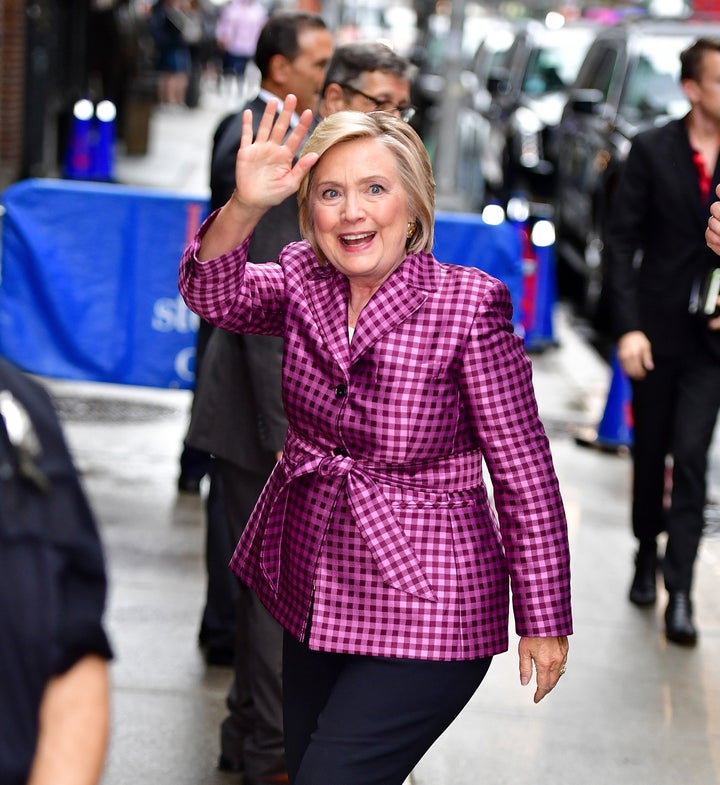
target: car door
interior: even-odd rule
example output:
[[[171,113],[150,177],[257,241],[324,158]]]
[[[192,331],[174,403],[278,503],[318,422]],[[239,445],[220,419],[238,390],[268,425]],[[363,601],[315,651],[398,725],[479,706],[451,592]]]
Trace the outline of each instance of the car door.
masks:
[[[475,88],[469,109],[472,113],[476,128],[480,129],[482,144],[480,152],[481,170],[484,180],[488,182],[493,190],[497,191],[502,186],[501,151],[492,147],[493,141],[491,135],[491,117],[495,111],[492,101],[499,87],[504,85],[509,75],[508,66],[509,54],[514,38],[513,31],[508,25],[489,33],[480,45],[472,62],[472,73],[475,80]]]
[[[567,257],[570,263],[584,273],[600,264],[598,255],[602,250],[596,232],[598,199],[612,154],[610,147],[617,105],[622,88],[623,76],[627,60],[622,41],[610,38],[596,41],[590,49],[568,100],[559,131],[562,154],[559,159],[559,186],[556,208],[561,253]],[[572,246],[571,250],[565,247],[569,242]]]
[[[518,104],[521,83],[528,54],[528,32],[522,31],[516,35],[512,44],[502,57],[500,65],[496,69],[496,77],[490,84],[491,101],[485,113],[488,121],[488,141],[484,175],[488,188],[495,196],[502,197],[503,186],[505,150],[507,134],[507,124],[512,113]]]

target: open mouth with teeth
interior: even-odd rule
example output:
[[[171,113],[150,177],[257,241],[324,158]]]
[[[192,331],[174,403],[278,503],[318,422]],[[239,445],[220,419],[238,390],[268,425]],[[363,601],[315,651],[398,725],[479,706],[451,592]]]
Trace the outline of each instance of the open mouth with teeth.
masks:
[[[375,232],[365,232],[367,233],[343,235],[340,240],[343,245],[347,247],[354,247],[363,245],[369,241],[375,236]]]

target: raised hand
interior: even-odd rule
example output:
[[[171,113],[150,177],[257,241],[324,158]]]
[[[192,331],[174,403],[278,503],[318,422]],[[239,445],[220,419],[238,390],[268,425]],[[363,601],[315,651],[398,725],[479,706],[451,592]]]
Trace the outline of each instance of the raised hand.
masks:
[[[296,192],[303,177],[317,161],[318,155],[314,153],[302,156],[294,163],[294,158],[307,134],[312,120],[311,110],[304,111],[297,126],[288,133],[291,116],[298,102],[294,95],[287,95],[281,113],[276,117],[278,102],[272,99],[268,104],[253,140],[252,113],[248,110],[244,111],[240,147],[236,159],[236,189],[227,203],[223,206],[206,231],[197,254],[198,261],[205,262],[237,247],[248,237],[264,213],[270,208]]]
[[[288,133],[291,117],[297,103],[296,97],[291,94],[285,98],[282,111],[276,116],[278,101],[274,99],[269,102],[253,140],[252,115],[250,109],[244,112],[240,146],[236,160],[236,188],[232,198],[245,209],[264,211],[282,201],[296,191],[302,178],[317,160],[317,154],[307,154],[294,163],[294,158],[306,136],[312,120],[312,112],[308,109],[301,115],[299,124]]]

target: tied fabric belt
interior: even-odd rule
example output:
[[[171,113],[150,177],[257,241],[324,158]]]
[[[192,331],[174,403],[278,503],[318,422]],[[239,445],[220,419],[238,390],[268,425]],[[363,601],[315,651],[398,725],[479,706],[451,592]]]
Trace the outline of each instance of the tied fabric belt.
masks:
[[[346,455],[325,452],[293,433],[288,435],[285,453],[287,476],[274,499],[269,501],[270,508],[259,511],[267,522],[261,548],[261,566],[266,579],[277,593],[281,562],[281,545],[285,499],[291,483],[301,476],[314,473],[321,477],[345,477],[347,496],[355,522],[386,584],[424,599],[436,601],[436,593],[429,583],[413,547],[386,498],[376,484],[376,480],[409,489],[436,490],[449,493],[472,489],[482,485],[482,458],[479,451],[451,456],[425,463],[391,467],[354,459]],[[318,549],[330,520],[330,514],[323,523],[315,544]]]

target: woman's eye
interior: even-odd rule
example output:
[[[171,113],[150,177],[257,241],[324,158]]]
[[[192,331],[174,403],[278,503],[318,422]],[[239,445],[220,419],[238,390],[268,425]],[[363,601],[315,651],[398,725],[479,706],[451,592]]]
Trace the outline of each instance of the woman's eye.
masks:
[[[381,185],[377,184],[372,184],[369,189],[371,194],[376,195],[382,193],[384,189]]]
[[[322,192],[322,197],[325,199],[335,199],[338,195],[338,191],[334,189],[327,189]]]

